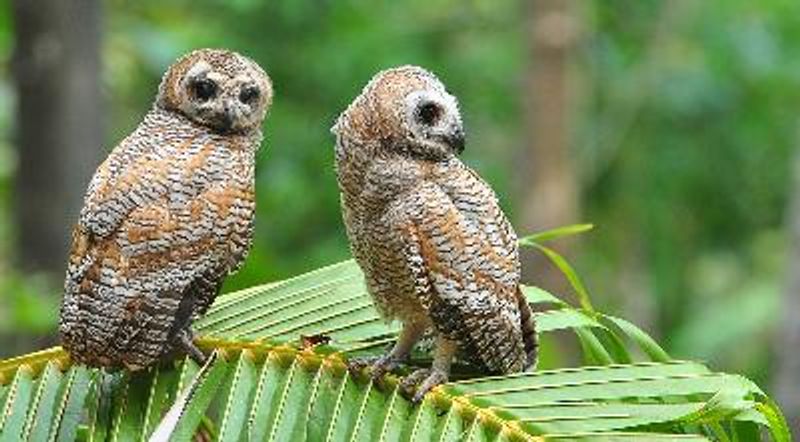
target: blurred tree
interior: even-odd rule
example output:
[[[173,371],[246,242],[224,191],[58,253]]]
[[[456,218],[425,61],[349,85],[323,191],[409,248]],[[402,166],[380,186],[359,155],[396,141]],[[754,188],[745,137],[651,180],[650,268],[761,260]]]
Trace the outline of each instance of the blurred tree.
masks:
[[[15,84],[17,90],[16,143],[19,160],[15,183],[15,213],[18,244],[16,250],[23,270],[43,270],[60,277],[63,270],[72,223],[76,218],[87,182],[98,162],[103,144],[104,115],[100,90],[101,0],[13,0],[15,47],[12,61]]]
[[[518,172],[519,187],[518,210],[520,214],[519,232],[531,232],[577,222],[579,209],[578,194],[578,177],[572,155],[570,134],[574,127],[574,115],[572,111],[570,92],[574,89],[570,66],[579,28],[573,2],[561,0],[534,0],[527,3],[528,71],[524,85],[524,114],[527,149],[521,151],[522,168]],[[528,250],[523,250],[523,279],[557,292],[563,292],[566,286],[562,277],[555,267],[545,264],[541,255]],[[563,242],[557,246],[563,250],[565,246]]]
[[[795,435],[800,435],[800,351],[800,283],[800,273],[797,268],[800,263],[800,148],[795,152],[794,171],[794,181],[789,203],[787,225],[790,248],[786,265],[786,286],[783,291],[782,312],[782,320],[774,339],[775,362],[774,377],[774,391],[778,400],[786,411],[786,418]]]

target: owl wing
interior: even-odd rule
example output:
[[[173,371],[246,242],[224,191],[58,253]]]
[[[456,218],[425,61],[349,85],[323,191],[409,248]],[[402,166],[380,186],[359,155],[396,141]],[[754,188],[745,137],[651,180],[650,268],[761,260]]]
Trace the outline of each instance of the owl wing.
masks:
[[[169,171],[174,168],[174,153],[178,147],[191,145],[195,138],[183,143],[178,137],[167,138],[168,128],[164,123],[155,127],[146,118],[144,123],[118,145],[98,168],[90,182],[73,236],[66,277],[65,290],[67,294],[78,292],[80,283],[87,277],[97,279],[98,275],[86,273],[91,269],[98,272],[102,253],[113,251],[112,241],[125,221],[137,210],[143,213],[163,203],[170,191]]]
[[[125,280],[120,278],[120,271],[127,267],[121,245],[114,239],[125,220],[138,208],[147,208],[167,194],[166,175],[163,171],[167,165],[165,161],[155,168],[159,141],[154,138],[141,126],[116,147],[98,168],[90,182],[73,236],[67,268],[60,324],[62,338],[74,350],[90,352],[94,345],[88,340],[96,330],[98,342],[105,340],[121,320],[120,306],[112,304],[114,299],[125,299],[129,295],[124,289]],[[108,318],[95,320],[102,317],[101,309],[107,310]],[[139,305],[131,300],[130,307]],[[92,320],[86,320],[88,314]]]
[[[453,198],[440,186],[433,183],[427,183],[401,200],[402,213],[398,216],[407,265],[414,279],[416,292],[437,331],[460,342],[468,354],[476,356],[490,371],[504,373],[522,370],[529,365],[523,334],[522,321],[525,315],[521,310],[518,293],[518,264],[515,249],[498,251],[493,245],[494,233],[503,229],[503,225],[497,225],[497,220],[505,217],[481,218],[481,222],[476,222],[466,208],[467,197]],[[476,206],[496,205],[495,199],[473,201]]]
[[[533,311],[518,284],[521,272],[517,236],[511,224],[501,209],[496,195],[489,185],[473,170],[457,159],[453,159],[431,176],[434,180],[468,221],[478,226],[478,231],[482,232],[485,240],[497,256],[504,257],[516,264],[516,271],[508,274],[508,284],[517,287],[515,296],[521,316],[521,322],[524,345],[527,355],[526,369],[535,366],[538,356],[538,339]]]
[[[508,259],[519,265],[518,239],[513,228],[500,207],[494,192],[488,184],[475,172],[458,161],[452,161],[435,177],[435,181],[451,200],[456,207],[469,223],[476,225],[483,234],[483,238],[495,253]],[[510,276],[519,277],[520,270],[518,266],[516,273]]]
[[[194,141],[194,137],[185,142],[177,137],[167,137],[162,134],[168,129],[143,124],[117,146],[97,169],[89,184],[78,222],[79,227],[97,237],[103,238],[113,233],[134,209],[148,205],[161,198],[169,192],[169,172],[174,166],[174,156],[180,146],[187,147]]]
[[[95,348],[105,345],[115,346],[118,353],[135,355],[126,365],[138,366],[137,355],[146,355],[144,359],[158,357],[168,339],[186,326],[191,318],[205,311],[216,296],[225,275],[240,264],[249,248],[254,206],[251,184],[252,168],[244,162],[232,161],[236,168],[219,175],[219,164],[211,168],[209,158],[227,150],[191,140],[183,143],[180,150],[165,146],[158,150],[161,155],[143,153],[131,161],[124,161],[114,154],[101,166],[91,184],[74,238],[67,278],[65,305],[82,303],[71,308],[93,311],[97,321],[89,321],[84,339],[96,338]],[[189,158],[182,156],[193,146],[197,147]],[[89,296],[70,296],[83,293]]]

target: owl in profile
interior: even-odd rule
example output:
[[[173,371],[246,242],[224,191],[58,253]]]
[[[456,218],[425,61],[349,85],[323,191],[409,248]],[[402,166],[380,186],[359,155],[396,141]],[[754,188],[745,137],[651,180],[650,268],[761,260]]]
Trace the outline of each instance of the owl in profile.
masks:
[[[403,362],[423,335],[433,333],[435,342],[432,367],[413,372],[402,382],[407,391],[415,390],[416,402],[433,387],[447,381],[452,361],[458,352],[471,358],[487,373],[514,373],[536,365],[538,343],[531,309],[519,288],[520,268],[516,235],[489,186],[458,158],[466,142],[457,100],[432,73],[416,66],[403,66],[378,73],[340,116],[331,131],[336,137],[335,158],[344,222],[354,257],[365,274],[367,288],[379,313],[387,320],[399,320],[403,326],[395,346],[384,356],[370,361],[356,360],[353,365],[372,364],[372,377],[378,377]]]
[[[239,267],[251,246],[255,208],[254,189],[255,155],[262,141],[262,123],[272,102],[272,81],[257,63],[239,54],[225,50],[203,49],[191,52],[176,61],[163,76],[154,105],[136,129],[115,148],[97,170],[90,183],[73,237],[67,268],[60,320],[61,341],[73,360],[90,366],[136,370],[145,368],[174,352],[185,352],[200,362],[204,356],[193,343],[190,322],[205,313],[219,292],[224,278]]]

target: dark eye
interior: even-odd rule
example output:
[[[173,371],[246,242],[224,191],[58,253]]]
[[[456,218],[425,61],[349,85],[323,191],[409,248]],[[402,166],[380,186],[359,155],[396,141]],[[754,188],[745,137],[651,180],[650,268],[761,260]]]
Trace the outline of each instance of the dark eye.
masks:
[[[206,101],[212,98],[216,95],[217,91],[217,85],[212,81],[207,79],[204,79],[193,82],[191,87],[193,92],[196,97],[202,101]]]
[[[259,89],[253,86],[244,88],[239,95],[239,100],[245,104],[249,104],[255,101],[260,95]]]
[[[417,115],[418,119],[421,123],[429,126],[435,124],[440,117],[442,109],[436,103],[428,102],[419,106]]]

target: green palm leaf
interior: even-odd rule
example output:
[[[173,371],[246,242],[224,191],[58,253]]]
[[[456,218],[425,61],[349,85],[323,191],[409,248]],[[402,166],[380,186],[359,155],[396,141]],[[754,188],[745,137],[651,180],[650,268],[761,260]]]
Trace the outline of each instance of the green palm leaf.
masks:
[[[572,330],[589,356],[602,365],[457,380],[433,390],[418,407],[405,400],[393,375],[373,384],[366,375],[352,375],[345,369],[345,358],[357,354],[380,354],[398,330],[385,324],[374,311],[355,262],[346,261],[291,279],[221,296],[205,318],[195,324],[201,348],[214,355],[203,368],[189,360],[177,361],[140,373],[108,373],[71,365],[67,355],[57,348],[0,362],[0,440],[146,440],[154,434],[169,440],[191,440],[199,434],[215,440],[329,441],[584,440],[644,441],[685,440],[745,440],[766,430],[777,441],[791,440],[779,409],[754,383],[740,376],[713,372],[700,363],[673,360],[644,332],[625,320],[571,306],[541,289],[526,287],[523,291],[536,308],[539,330],[545,334],[558,330]],[[300,336],[313,336],[328,343],[304,349]],[[632,349],[638,349],[652,360],[632,364]]]

